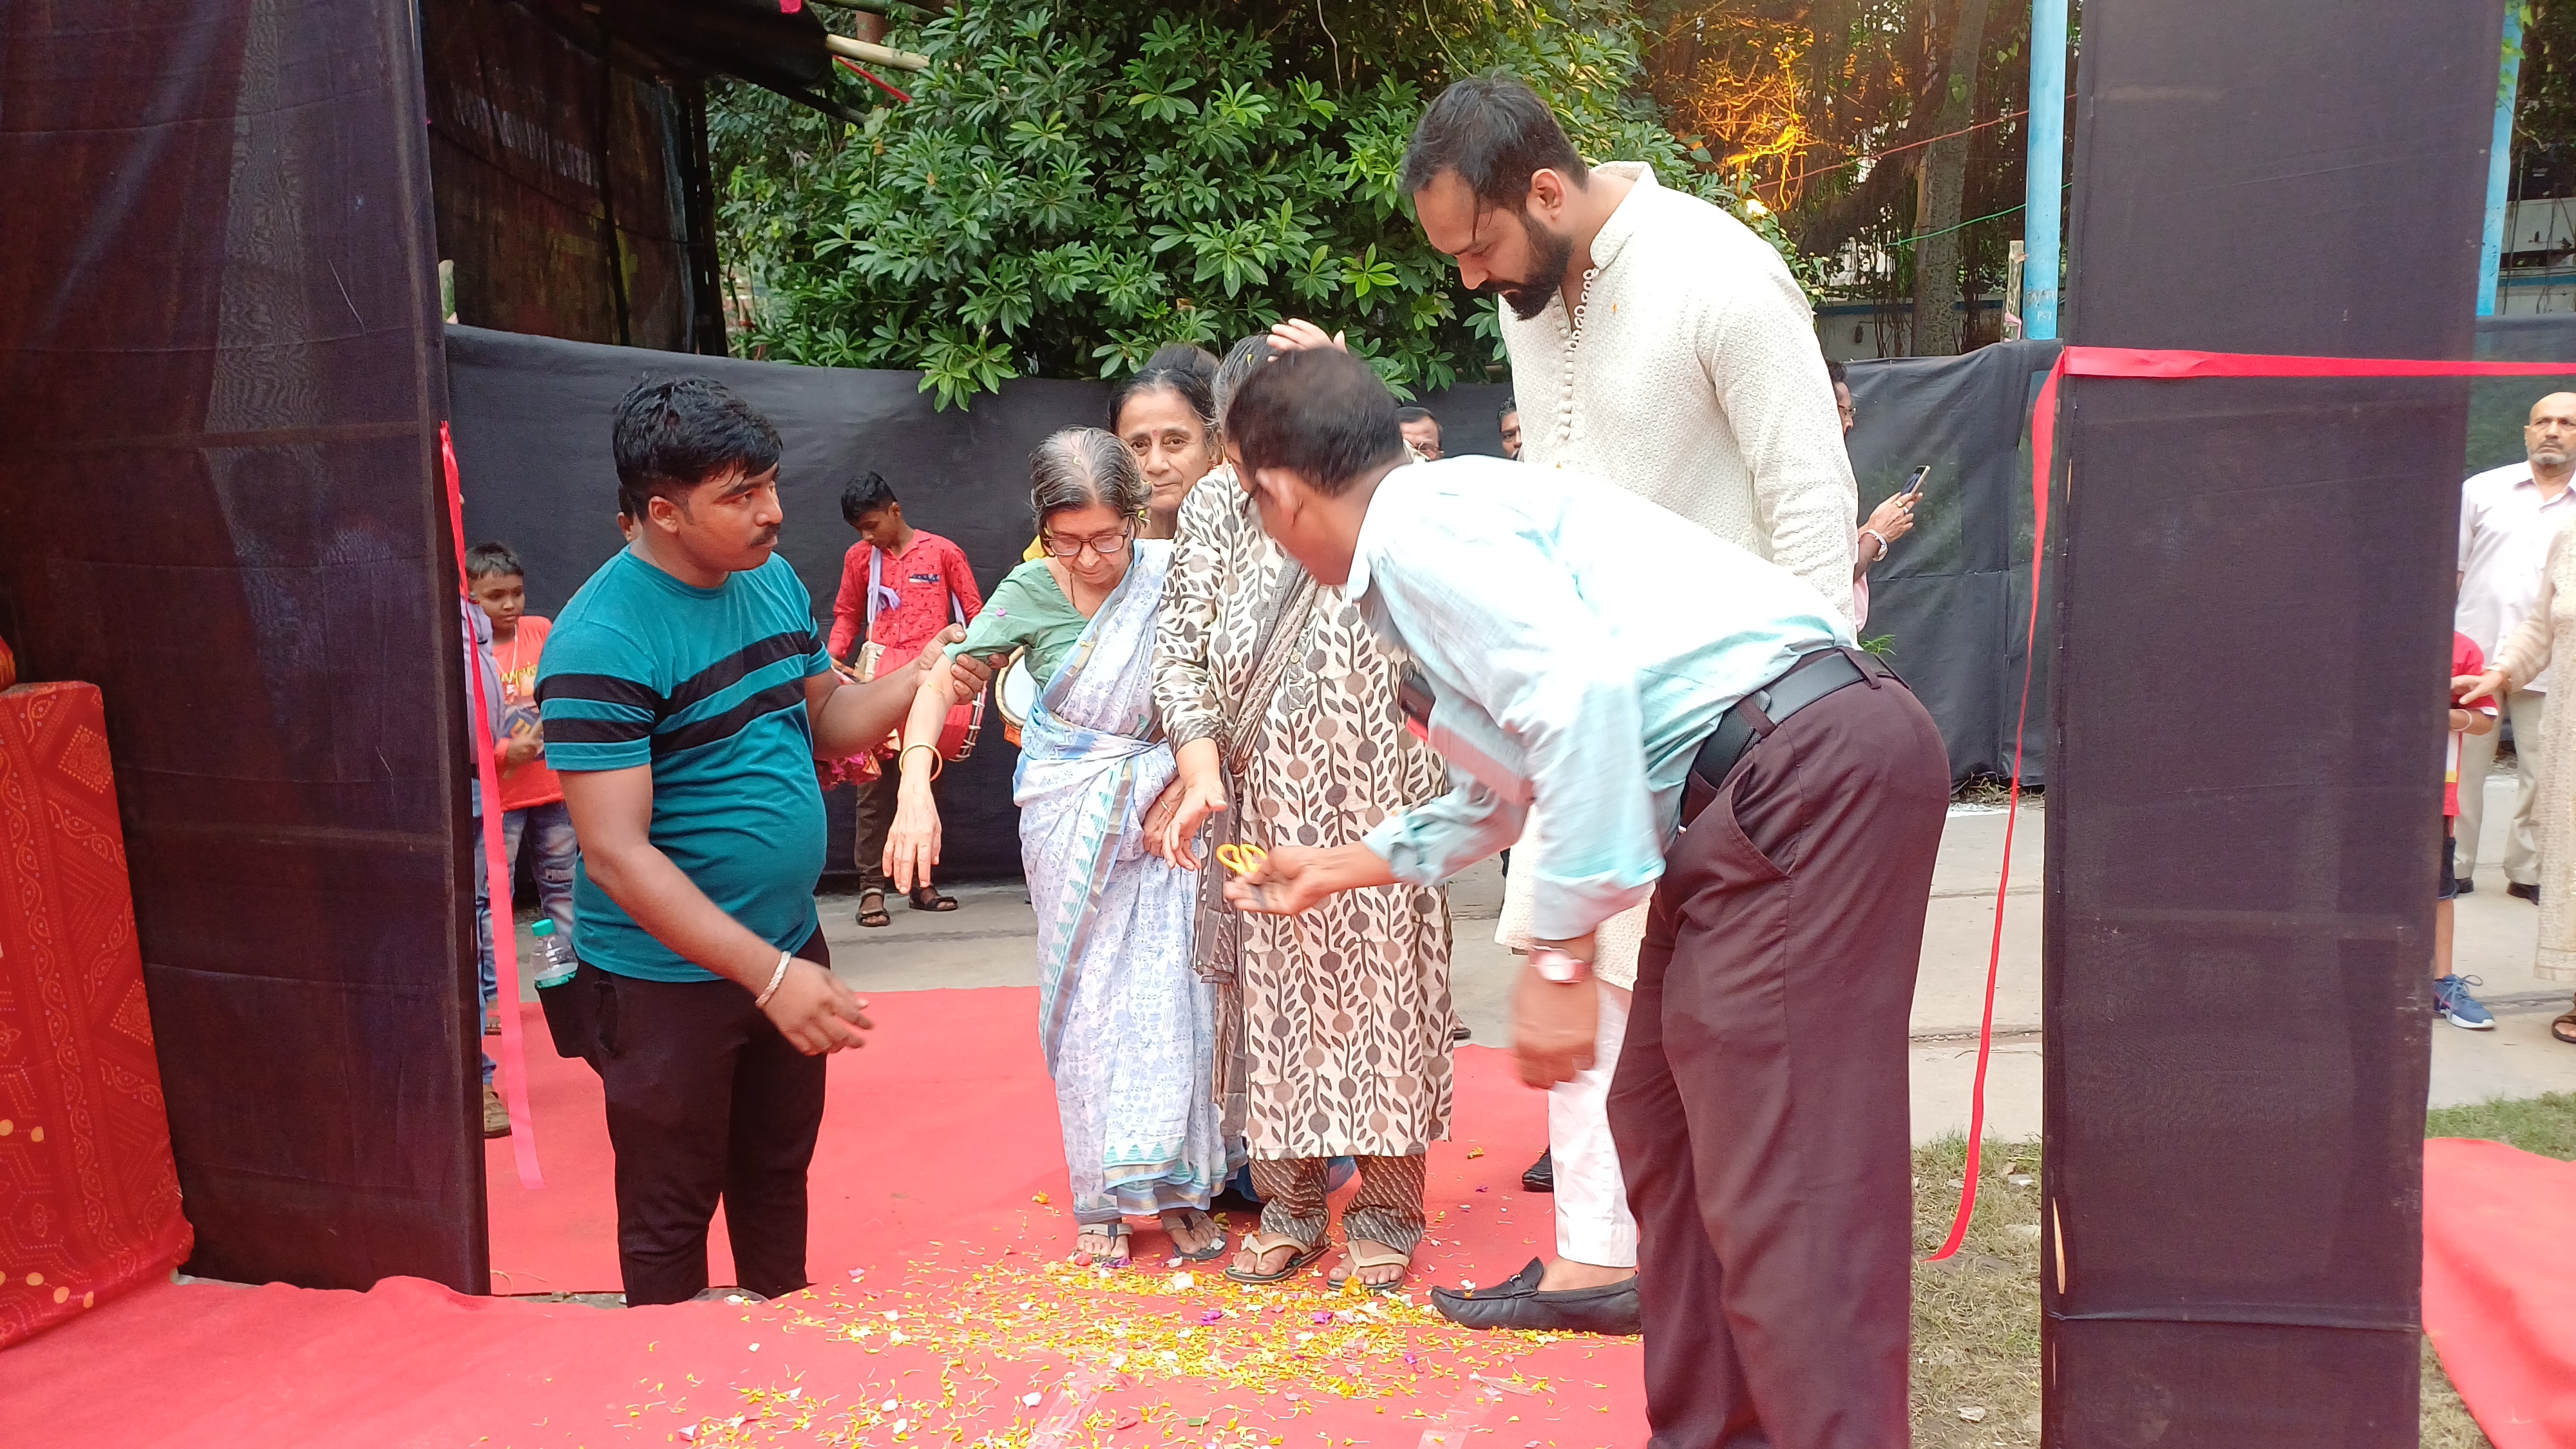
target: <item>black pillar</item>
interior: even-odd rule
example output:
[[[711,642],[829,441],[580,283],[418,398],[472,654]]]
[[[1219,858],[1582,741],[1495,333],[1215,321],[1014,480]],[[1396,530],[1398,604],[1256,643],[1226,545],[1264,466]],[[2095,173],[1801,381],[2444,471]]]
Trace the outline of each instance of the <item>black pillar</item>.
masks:
[[[2056,752],[2047,804],[2045,1402],[2050,1445],[2412,1446],[2417,1434],[2421,1133],[2427,1066],[2429,932],[2440,835],[2441,733],[2467,393],[2453,382],[2092,382],[2069,384],[2057,512]],[[2501,21],[2499,0],[2433,6],[2318,0],[2096,0],[2085,7],[2069,287],[2072,344],[2354,356],[2468,358]]]
[[[84,678],[103,687],[162,1084],[199,1274],[343,1288],[410,1273],[478,1293],[487,1289],[464,763],[460,615],[435,445],[444,396],[418,54],[410,6],[399,0],[30,0],[0,8],[0,172],[13,199],[0,264],[0,623],[31,679]]]

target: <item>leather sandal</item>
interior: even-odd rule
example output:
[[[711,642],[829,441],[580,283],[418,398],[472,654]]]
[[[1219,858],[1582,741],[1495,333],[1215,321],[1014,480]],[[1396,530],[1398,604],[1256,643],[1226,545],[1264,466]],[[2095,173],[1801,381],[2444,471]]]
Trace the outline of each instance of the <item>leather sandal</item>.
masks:
[[[1272,1252],[1283,1248],[1296,1250],[1284,1266],[1272,1273],[1248,1272],[1230,1265],[1225,1276],[1236,1282],[1258,1285],[1278,1283],[1298,1274],[1322,1257],[1327,1250],[1325,1242],[1307,1244],[1287,1235],[1256,1231],[1245,1239],[1241,1250],[1250,1253],[1257,1262]]]
[[[1327,1276],[1329,1285],[1337,1289],[1352,1285],[1376,1293],[1393,1293],[1401,1290],[1406,1282],[1403,1275],[1383,1283],[1369,1283],[1358,1276],[1362,1270],[1392,1266],[1409,1271],[1411,1255],[1365,1239],[1353,1239],[1345,1243],[1347,1263]]]
[[[2576,1009],[2572,1009],[2553,1018],[2550,1027],[2552,1036],[2561,1043],[2576,1045]]]
[[[1077,1252],[1089,1256],[1093,1266],[1126,1267],[1131,1261],[1129,1246],[1131,1230],[1123,1221],[1112,1224],[1087,1224],[1080,1227],[1077,1234]],[[1109,1245],[1105,1252],[1085,1245],[1087,1241],[1095,1241],[1106,1238]]]
[[[892,919],[885,906],[885,893],[881,890],[871,889],[862,891],[860,908],[857,914],[857,924],[862,927],[889,927]]]
[[[1545,1273],[1544,1261],[1534,1258],[1520,1273],[1502,1283],[1474,1290],[1432,1289],[1432,1307],[1450,1321],[1470,1328],[1493,1328],[1628,1335],[1643,1331],[1635,1277],[1617,1283],[1585,1289],[1542,1291],[1538,1287]]]
[[[925,884],[911,891],[909,898],[910,908],[916,911],[937,912],[949,912],[959,909],[956,899],[939,893],[935,887]]]
[[[1193,1208],[1183,1208],[1161,1213],[1163,1225],[1173,1239],[1173,1256],[1185,1261],[1206,1262],[1225,1256],[1229,1250],[1229,1240],[1222,1228],[1207,1212]],[[1191,1230],[1215,1230],[1213,1238],[1207,1246],[1194,1253],[1181,1249],[1177,1228]]]

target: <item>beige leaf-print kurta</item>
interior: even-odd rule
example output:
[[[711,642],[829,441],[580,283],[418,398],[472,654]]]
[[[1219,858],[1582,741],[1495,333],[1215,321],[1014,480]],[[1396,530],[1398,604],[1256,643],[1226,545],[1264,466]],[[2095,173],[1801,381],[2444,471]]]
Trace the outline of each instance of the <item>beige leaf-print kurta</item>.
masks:
[[[2540,741],[2534,742],[2543,766],[2534,812],[2540,857],[2539,929],[2534,974],[2545,981],[2576,981],[2576,683],[2569,683],[2563,658],[2558,687],[2570,694],[2562,708],[2556,697],[2543,715]],[[2571,548],[2569,528],[2563,526],[2552,540],[2545,557],[2541,588],[2532,611],[2512,634],[2502,641],[2489,666],[2506,672],[2510,688],[2522,688],[2549,666],[2560,645],[2576,646],[2576,548]],[[2462,780],[2460,789],[2482,788],[2484,782]]]
[[[1401,884],[1340,894],[1297,918],[1248,913],[1241,973],[1248,1066],[1247,1137],[1254,1158],[1416,1154],[1447,1135],[1451,1098],[1450,926],[1444,889]],[[1234,801],[1247,844],[1329,847],[1350,843],[1387,818],[1440,795],[1447,787],[1442,760],[1401,725],[1395,663],[1338,588],[1319,587],[1295,659],[1285,670]],[[1271,604],[1292,564],[1267,536],[1229,469],[1219,468],[1193,489],[1180,510],[1176,550],[1159,621],[1154,695],[1173,747],[1213,736],[1223,749]]]

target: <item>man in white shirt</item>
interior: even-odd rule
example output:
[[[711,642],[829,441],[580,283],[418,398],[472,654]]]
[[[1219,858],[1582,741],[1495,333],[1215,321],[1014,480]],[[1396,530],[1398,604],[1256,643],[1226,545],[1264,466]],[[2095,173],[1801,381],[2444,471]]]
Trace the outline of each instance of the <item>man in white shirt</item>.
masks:
[[[1431,245],[1453,256],[1467,287],[1496,293],[1523,423],[1520,461],[1586,473],[1618,485],[1787,570],[1823,594],[1847,623],[1854,618],[1856,490],[1809,303],[1774,250],[1723,209],[1659,185],[1644,163],[1586,165],[1541,97],[1512,77],[1481,76],[1454,83],[1426,111],[1409,145],[1402,177]],[[1620,1048],[1645,920],[1640,910],[1611,925],[1602,936],[1599,985],[1603,998],[1595,1068],[1554,1091],[1550,1151],[1525,1181],[1553,1180],[1558,1257],[1542,1266],[1546,1292],[1602,1291],[1633,1280],[1637,1236],[1606,1122],[1606,1097]],[[1525,852],[1508,880],[1498,941],[1526,949],[1533,859]],[[1443,1292],[1433,1306],[1461,1323],[1482,1316]]]
[[[2491,656],[2534,607],[2549,541],[2576,513],[2570,482],[2576,475],[2576,393],[2555,393],[2533,404],[2525,431],[2527,462],[2476,474],[2464,483],[2460,516],[2458,596],[2454,627]],[[2506,829],[2502,865],[2510,895],[2537,900],[2538,863],[2532,818],[2540,766],[2541,724],[2549,678],[2546,671],[2504,701],[2516,748],[2517,788],[2514,815]],[[2471,891],[2483,821],[2484,787],[2499,735],[2494,732],[2464,739],[2460,750],[2456,872],[2460,894]]]
[[[1581,476],[1475,457],[1408,465],[1392,398],[1364,362],[1328,349],[1293,353],[1256,371],[1233,397],[1223,427],[1266,531],[1320,583],[1338,587],[1406,666],[1405,712],[1450,763],[1453,790],[1333,850],[1279,846],[1226,892],[1239,908],[1296,914],[1337,890],[1443,879],[1529,831],[1535,946],[1514,995],[1514,1050],[1524,1082],[1547,1087],[1594,1066],[1598,1003],[1590,978],[1600,926],[1651,899],[1630,1030],[1609,1115],[1644,1238],[1638,1283],[1652,1442],[1665,1448],[1881,1449],[1906,1443],[1911,1237],[1907,1021],[1950,778],[1939,732],[1905,687],[1859,649],[1829,596],[1646,502]],[[1491,1290],[1506,1306],[1531,1307],[1536,1285],[1516,1280]]]

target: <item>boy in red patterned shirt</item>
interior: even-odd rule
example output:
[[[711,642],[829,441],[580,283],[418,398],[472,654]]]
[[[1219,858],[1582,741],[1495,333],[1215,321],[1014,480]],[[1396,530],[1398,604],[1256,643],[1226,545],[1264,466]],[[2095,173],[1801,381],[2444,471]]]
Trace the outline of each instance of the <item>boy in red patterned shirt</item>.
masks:
[[[846,553],[827,649],[836,666],[855,679],[872,679],[910,664],[949,624],[971,622],[982,609],[982,598],[962,550],[947,538],[909,526],[892,488],[872,471],[845,488],[841,502],[844,518],[861,537]],[[854,858],[862,893],[858,924],[864,927],[888,926],[881,856],[896,804],[899,775],[883,768],[858,781]],[[951,911],[958,904],[924,878],[910,894],[914,910]]]

